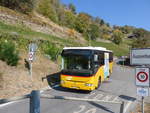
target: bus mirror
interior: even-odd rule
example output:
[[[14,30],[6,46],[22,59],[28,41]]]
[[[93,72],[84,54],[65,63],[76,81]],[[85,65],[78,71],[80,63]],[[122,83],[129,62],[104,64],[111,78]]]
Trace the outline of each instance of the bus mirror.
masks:
[[[96,53],[94,56],[94,62],[98,62],[98,55]]]

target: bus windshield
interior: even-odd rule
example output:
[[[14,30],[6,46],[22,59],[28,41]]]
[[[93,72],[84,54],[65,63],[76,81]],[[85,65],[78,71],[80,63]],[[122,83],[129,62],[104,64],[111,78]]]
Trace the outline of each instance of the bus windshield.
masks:
[[[63,64],[64,66],[62,67],[66,70],[90,70],[91,68],[91,66],[90,57],[85,55],[67,55],[63,56],[64,63]]]

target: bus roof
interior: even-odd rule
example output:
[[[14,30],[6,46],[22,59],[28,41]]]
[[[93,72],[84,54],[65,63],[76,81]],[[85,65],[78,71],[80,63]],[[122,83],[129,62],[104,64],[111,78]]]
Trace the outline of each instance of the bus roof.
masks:
[[[80,49],[89,50],[93,50],[106,51],[112,52],[112,51],[105,49],[107,48],[101,47],[94,47],[88,46],[90,47],[64,47],[63,50],[74,49]]]

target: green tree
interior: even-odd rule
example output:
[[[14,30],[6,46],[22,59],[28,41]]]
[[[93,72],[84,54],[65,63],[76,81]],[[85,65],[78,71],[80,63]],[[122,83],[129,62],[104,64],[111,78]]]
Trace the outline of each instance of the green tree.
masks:
[[[100,24],[101,26],[105,24],[104,20],[102,19],[101,18]]]
[[[98,25],[94,24],[90,24],[89,28],[88,29],[87,33],[90,37],[93,41],[94,40],[99,37],[100,32],[99,27]]]
[[[49,55],[52,61],[56,61],[57,60],[57,56],[59,51],[59,47],[58,49],[54,44],[47,43],[45,48],[44,51],[45,54]]]
[[[35,0],[0,0],[0,5],[6,7],[10,8],[11,9],[19,11],[23,13],[28,13],[32,11],[34,7]]]
[[[149,34],[149,32],[145,30],[140,28],[141,29],[134,29],[133,34],[134,34],[136,38],[144,37]]]
[[[51,19],[52,21],[57,22],[58,22],[58,16],[55,9],[53,5],[52,6],[53,1],[49,0],[40,0],[38,6],[37,7],[37,11],[43,15]]]
[[[71,11],[75,14],[76,14],[76,7],[71,3],[70,2],[69,6],[68,6]]]
[[[75,24],[75,28],[78,32],[83,33],[85,33],[87,30],[90,24],[91,20],[90,21],[91,18],[88,14],[84,13],[79,13],[76,19]]]
[[[148,38],[137,38],[135,39],[134,39],[131,45],[132,48],[145,48],[150,47],[150,40],[149,42]]]
[[[131,43],[132,48],[143,48],[150,47],[150,32],[147,31],[143,29],[134,29],[134,32],[133,33],[135,37],[132,44]]]
[[[125,34],[129,34],[133,33],[133,29],[136,29],[130,26],[124,25],[126,26],[120,27],[120,30]]]
[[[73,29],[74,27],[75,29],[75,23],[76,17],[73,13],[69,11],[65,11],[64,15],[65,13],[64,17],[65,15],[64,21],[64,25],[68,27]]]
[[[113,32],[112,41],[116,44],[118,45],[122,42],[124,35],[120,30],[114,30]]]
[[[15,45],[11,42],[6,40],[5,41],[1,41],[0,44],[0,60],[1,60],[5,61],[8,65],[15,66],[17,66],[19,60],[19,56],[18,51],[16,51]]]

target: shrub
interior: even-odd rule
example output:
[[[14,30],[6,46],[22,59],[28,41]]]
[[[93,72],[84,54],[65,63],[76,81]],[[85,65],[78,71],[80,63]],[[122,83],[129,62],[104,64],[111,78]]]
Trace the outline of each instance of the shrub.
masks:
[[[16,51],[15,45],[11,42],[7,42],[7,40],[0,42],[0,59],[4,61],[9,65],[13,66],[17,66],[19,60],[19,56],[18,51]]]
[[[119,45],[122,41],[124,37],[124,34],[119,30],[115,30],[113,33],[112,40],[115,44]]]
[[[60,50],[53,45],[54,44],[51,44],[47,45],[47,46],[44,51],[45,53],[46,54],[50,56],[51,60],[55,61],[56,59],[57,61],[57,56],[59,51]]]
[[[11,9],[19,11],[23,13],[28,13],[32,11],[34,7],[35,0],[0,0],[0,5],[5,6],[3,7],[7,7]]]
[[[100,31],[99,26],[95,24],[91,24],[89,27],[88,33],[91,37],[91,40],[94,40],[99,37]]]
[[[37,12],[51,19],[52,21],[57,23],[58,21],[58,19],[56,11],[52,3],[51,4],[51,0],[39,0],[39,3],[37,7]]]

